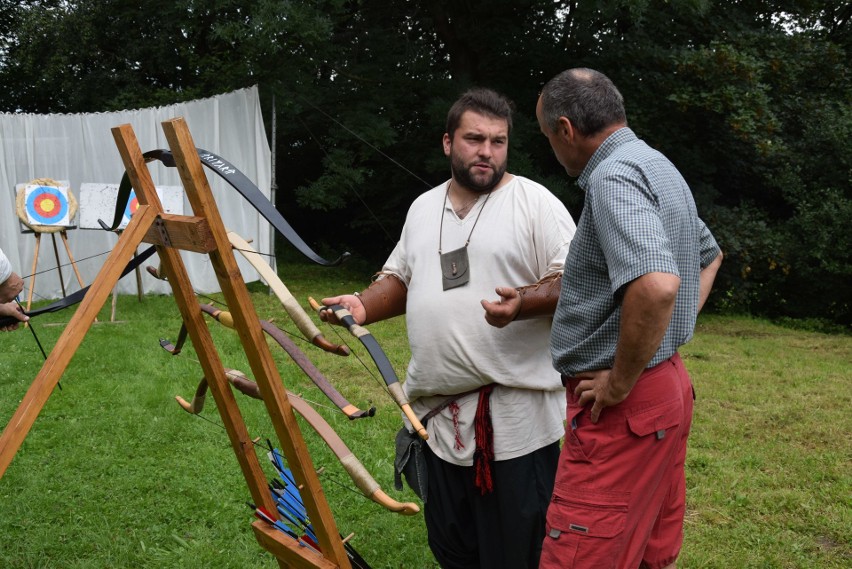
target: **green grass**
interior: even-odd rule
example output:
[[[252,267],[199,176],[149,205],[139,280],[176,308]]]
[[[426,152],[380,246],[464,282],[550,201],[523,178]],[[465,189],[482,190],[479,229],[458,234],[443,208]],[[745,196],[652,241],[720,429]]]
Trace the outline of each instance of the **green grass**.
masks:
[[[116,323],[109,323],[108,305],[86,338],[0,483],[0,568],[236,568],[277,566],[253,538],[248,492],[210,397],[202,419],[185,414],[174,401],[174,395],[191,396],[202,373],[190,346],[185,357],[171,357],[158,346],[159,337],[175,339],[181,322],[171,297],[119,297]],[[688,511],[681,567],[848,567],[852,562],[850,492],[852,337],[792,330],[752,319],[706,316],[700,320],[695,339],[681,350],[699,394],[687,466]],[[422,516],[408,518],[389,513],[357,494],[323,443],[306,427],[305,436],[342,533],[354,532],[353,546],[376,568],[436,568],[427,545]],[[356,358],[339,358],[300,342],[302,349],[355,405],[378,407],[377,417],[352,422],[326,405],[318,408],[391,496],[416,502],[413,492],[393,490],[393,437],[400,424],[399,413],[383,391],[366,353],[347,336],[346,340],[371,372]],[[0,334],[0,426],[6,425],[43,361],[28,330]],[[280,272],[298,300],[362,288],[370,275],[288,264]],[[402,376],[408,356],[403,318],[370,326]],[[288,388],[320,404],[323,396],[279,350],[272,350]],[[224,365],[250,372],[234,332],[210,325]],[[261,402],[238,398],[249,432],[264,439],[274,435]],[[72,313],[67,311],[34,319],[35,329],[47,350],[54,344]],[[293,331],[284,313],[261,287],[251,286],[259,315]],[[340,341],[328,327],[321,328],[332,341]]]
[[[688,511],[682,567],[849,567],[852,562],[852,475],[850,471],[852,391],[852,337],[797,331],[746,318],[702,317],[693,341],[681,350],[696,387],[697,402],[687,462]]]

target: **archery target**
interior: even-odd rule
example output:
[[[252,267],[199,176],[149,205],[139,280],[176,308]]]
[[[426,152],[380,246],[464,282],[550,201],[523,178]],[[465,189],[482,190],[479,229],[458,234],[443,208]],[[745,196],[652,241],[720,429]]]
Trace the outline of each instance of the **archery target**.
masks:
[[[137,210],[139,206],[138,200],[136,196],[135,191],[131,189],[127,205],[126,205],[122,223],[121,225],[126,227],[127,223],[128,223],[132,216]]]
[[[80,188],[80,228],[101,230],[98,218],[110,224],[114,220],[118,191],[118,184],[108,183],[81,183]],[[184,192],[182,186],[156,186],[156,191],[165,212],[179,215],[183,215],[184,209]],[[131,190],[128,202],[122,212],[120,223],[117,229],[124,229],[139,206],[135,191]]]
[[[25,192],[25,207],[28,223],[32,225],[57,226],[70,226],[68,191],[67,187],[36,185],[26,185]]]

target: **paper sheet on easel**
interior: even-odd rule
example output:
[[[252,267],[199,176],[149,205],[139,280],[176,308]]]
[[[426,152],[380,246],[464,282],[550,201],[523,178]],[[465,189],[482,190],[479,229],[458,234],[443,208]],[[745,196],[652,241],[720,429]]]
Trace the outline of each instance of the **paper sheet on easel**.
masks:
[[[31,225],[56,226],[70,226],[68,190],[70,188],[66,185],[51,186],[35,184],[25,185],[24,192],[25,207],[27,218],[27,222]]]
[[[118,193],[118,184],[82,183],[80,189],[80,213],[79,224],[82,229],[102,229],[97,219],[101,219],[110,225],[113,221]],[[184,210],[183,191],[182,186],[157,186],[156,191],[166,213],[182,215]],[[131,190],[130,196],[118,229],[124,229],[138,206],[135,191]]]

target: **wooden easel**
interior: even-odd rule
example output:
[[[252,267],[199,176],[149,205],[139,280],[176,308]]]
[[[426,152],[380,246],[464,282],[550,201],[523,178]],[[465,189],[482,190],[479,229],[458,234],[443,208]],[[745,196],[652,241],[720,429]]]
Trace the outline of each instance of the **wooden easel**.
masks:
[[[41,235],[46,232],[34,229],[31,231],[35,234],[36,242],[31,271],[31,276],[26,309],[28,312],[31,306],[35,285],[40,247]],[[85,287],[81,276],[69,246],[67,236],[67,230],[75,227],[68,227],[58,230],[77,280],[81,288]],[[50,232],[57,268],[61,266],[56,239],[56,231]],[[63,297],[67,295],[61,269],[58,272]]]
[[[275,365],[238,266],[192,139],[184,119],[178,118],[161,123],[175,159],[194,216],[181,216],[164,213],[132,128],[128,124],[113,128],[112,133],[140,205],[91,287],[0,437],[0,473],[2,477],[37,417],[139,244],[144,241],[155,245],[221,417],[254,503],[276,516],[276,510],[250,436],[226,377],[224,368],[200,310],[179,251],[184,250],[208,254],[233,317],[234,323],[283,452],[299,486],[322,553],[301,546],[293,539],[263,521],[255,521],[252,526],[259,543],[275,556],[281,568],[351,568],[344,546],[298,425],[283,383]]]
[[[20,184],[16,192],[16,210],[22,225],[28,227],[22,233],[34,233],[36,240],[34,254],[30,273],[31,277],[27,300],[26,311],[30,310],[34,291],[42,234],[51,234],[54,255],[59,275],[62,297],[67,296],[64,280],[62,273],[59,269],[61,265],[56,240],[56,232],[60,234],[65,250],[78,282],[81,288],[85,286],[68,243],[67,231],[77,227],[70,225],[64,226],[31,224],[27,221],[27,217],[24,192],[26,185]],[[69,188],[67,196],[68,200],[68,218],[72,219],[76,215],[77,203]],[[28,183],[47,185],[55,185],[60,183],[50,178],[37,178]]]

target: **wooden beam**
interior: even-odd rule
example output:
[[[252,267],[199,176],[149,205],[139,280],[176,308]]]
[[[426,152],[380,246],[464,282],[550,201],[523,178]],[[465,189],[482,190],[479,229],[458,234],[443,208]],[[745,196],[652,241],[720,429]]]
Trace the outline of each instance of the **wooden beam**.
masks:
[[[287,565],[297,569],[337,569],[338,565],[332,563],[319,554],[297,543],[293,538],[274,528],[264,521],[258,520],[251,525],[258,543],[280,560],[284,561]]]
[[[285,389],[260,325],[258,317],[233,253],[231,245],[216,205],[194,143],[184,120],[177,118],[162,123],[169,146],[175,158],[182,182],[194,213],[208,220],[217,248],[210,253],[211,261],[243,347],[277,436],[279,444],[297,483],[324,557],[334,564],[345,569],[351,568],[344,546]],[[213,383],[208,382],[222,414],[224,410]],[[221,390],[230,393],[229,384],[222,373]],[[256,482],[246,478],[250,486]],[[266,508],[275,513],[275,508]]]
[[[147,243],[199,253],[209,253],[215,249],[216,244],[212,237],[208,222],[200,217],[179,215],[163,213],[159,215],[146,234],[143,240]]]

